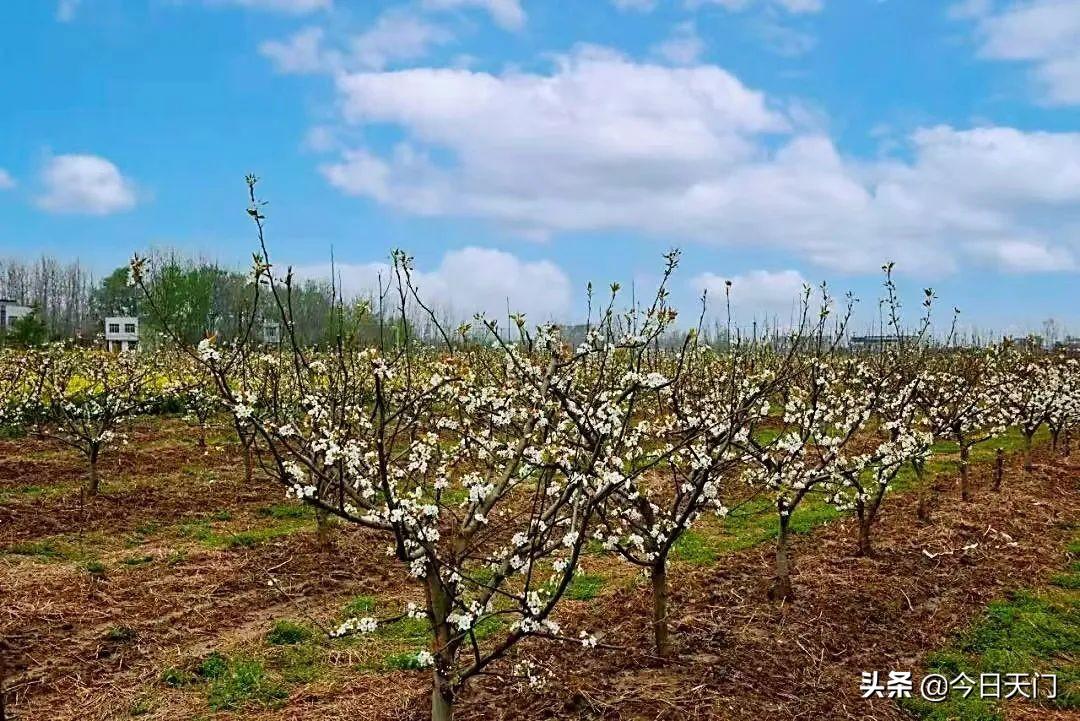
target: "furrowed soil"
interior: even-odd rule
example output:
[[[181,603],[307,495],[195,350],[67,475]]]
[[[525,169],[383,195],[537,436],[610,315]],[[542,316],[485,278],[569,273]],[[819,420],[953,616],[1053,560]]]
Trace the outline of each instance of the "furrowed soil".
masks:
[[[319,544],[309,510],[285,502],[282,489],[259,474],[247,484],[238,448],[221,432],[203,450],[189,426],[176,419],[146,419],[135,428],[128,444],[102,461],[103,496],[88,501],[79,494],[85,471],[74,452],[34,439],[0,440],[0,660],[8,719],[52,721],[106,719],[358,719],[386,721],[424,719],[428,702],[428,675],[402,668],[401,651],[418,647],[408,629],[360,643],[320,641],[350,603],[396,612],[421,595],[384,551],[386,540],[360,529],[336,526],[329,547]],[[482,677],[462,697],[457,718],[466,721],[505,719],[753,719],[908,719],[893,700],[860,698],[860,671],[910,670],[919,677],[923,658],[977,618],[989,602],[1014,589],[1039,587],[1066,564],[1065,545],[1076,536],[1080,507],[1080,459],[1064,460],[1039,449],[1034,472],[1022,474],[1016,458],[1010,458],[1001,492],[990,491],[990,467],[974,467],[975,499],[964,504],[950,475],[935,478],[930,524],[917,521],[915,493],[898,493],[885,500],[872,558],[855,557],[855,525],[844,516],[818,526],[794,541],[796,601],[782,606],[765,601],[774,546],[767,541],[716,556],[675,561],[671,574],[671,623],[679,654],[667,662],[651,656],[648,584],[631,570],[603,554],[586,556],[582,570],[596,587],[566,602],[557,619],[569,633],[592,630],[605,648],[532,641],[520,645],[515,657],[537,660],[550,674],[543,689],[525,689]],[[1006,719],[1065,719],[1073,713],[1009,702],[1004,709]],[[315,636],[268,643],[268,631],[283,619],[300,622]],[[230,670],[216,675],[205,671],[208,659],[226,659]]]

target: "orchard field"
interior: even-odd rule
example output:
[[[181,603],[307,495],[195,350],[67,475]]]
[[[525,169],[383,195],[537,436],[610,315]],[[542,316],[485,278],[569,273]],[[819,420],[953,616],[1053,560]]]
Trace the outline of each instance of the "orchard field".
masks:
[[[312,513],[290,500],[268,479],[245,485],[239,447],[225,433],[211,434],[208,452],[198,447],[189,424],[175,417],[138,421],[128,444],[104,465],[106,497],[80,508],[78,491],[86,475],[77,458],[49,443],[24,439],[3,440],[1,580],[8,712],[25,719],[186,718],[291,719],[424,718],[429,674],[407,668],[406,654],[427,641],[424,629],[405,622],[358,640],[319,638],[313,620],[332,625],[354,610],[383,607],[391,612],[421,595],[386,563],[380,542],[369,532],[338,524],[328,549],[319,545]],[[647,582],[618,561],[598,552],[584,557],[580,578],[559,614],[569,622],[606,631],[604,641],[624,650],[534,649],[549,658],[555,675],[541,691],[510,691],[493,682],[473,689],[459,711],[461,718],[828,718],[906,718],[893,701],[860,699],[858,673],[869,668],[919,668],[931,651],[947,646],[984,616],[988,605],[1023,587],[1071,607],[1075,632],[1076,576],[1063,575],[1080,503],[1077,466],[1052,458],[1040,443],[1034,474],[1022,477],[1017,454],[1010,455],[1001,492],[992,492],[991,454],[976,451],[976,495],[971,505],[960,502],[951,460],[934,483],[933,525],[918,523],[914,492],[900,491],[884,514],[876,558],[854,557],[851,522],[824,509],[804,515],[796,545],[799,596],[792,606],[780,607],[765,598],[775,524],[763,514],[696,528],[674,557],[673,624],[683,650],[674,662],[656,660],[649,645]],[[1072,714],[1010,701],[1008,719],[1072,718]],[[198,672],[218,654],[245,676],[235,681],[203,678]],[[954,552],[929,560],[922,551]],[[266,584],[276,578],[287,597]]]
[[[477,319],[476,326],[445,330],[428,311],[435,339],[417,340],[411,318],[427,310],[411,282],[409,258],[396,255],[398,315],[377,315],[383,342],[363,342],[342,323],[336,344],[307,348],[290,333],[291,283],[257,255],[251,292],[280,311],[286,338],[272,349],[249,341],[250,321],[229,340],[212,336],[192,345],[166,331],[155,348],[119,355],[60,345],[0,354],[0,621],[4,714],[14,719],[906,719],[1066,719],[1080,709],[1080,469],[1072,445],[1080,410],[1080,369],[1075,359],[1013,341],[980,346],[929,337],[929,314],[909,332],[902,324],[888,267],[884,288],[889,333],[876,348],[856,353],[843,344],[847,311],[806,291],[801,322],[766,342],[679,328],[662,284],[650,303],[620,312],[617,285],[591,315],[584,339],[570,344],[558,326]],[[911,674],[1052,673],[1058,677],[1056,698],[987,701],[955,694],[939,703],[864,695],[863,673]],[[155,310],[163,307],[154,270],[136,258],[131,277]]]
[[[0,0],[0,303],[0,721],[1080,721],[1080,0]]]

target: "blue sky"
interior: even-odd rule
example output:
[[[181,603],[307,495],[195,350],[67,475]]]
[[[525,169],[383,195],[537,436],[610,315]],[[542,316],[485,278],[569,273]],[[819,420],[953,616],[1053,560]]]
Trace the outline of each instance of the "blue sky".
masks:
[[[901,286],[915,295],[927,284],[939,291],[941,315],[958,305],[969,323],[1009,330],[1032,328],[1051,315],[1080,332],[1080,0],[600,0],[570,3],[533,0],[424,0],[380,2],[310,0],[13,0],[1,9],[0,256],[76,256],[100,272],[121,264],[134,250],[165,246],[189,250],[229,264],[244,264],[255,243],[245,211],[243,174],[256,172],[269,205],[271,248],[277,260],[318,275],[333,247],[349,288],[370,286],[393,246],[414,254],[425,294],[457,314],[505,308],[506,298],[533,317],[571,318],[580,311],[586,281],[654,283],[666,248],[681,246],[684,262],[673,284],[673,299],[688,310],[703,287],[716,293],[730,277],[739,317],[787,315],[801,283],[824,281],[862,297],[863,320],[873,315],[883,261],[896,260]]]

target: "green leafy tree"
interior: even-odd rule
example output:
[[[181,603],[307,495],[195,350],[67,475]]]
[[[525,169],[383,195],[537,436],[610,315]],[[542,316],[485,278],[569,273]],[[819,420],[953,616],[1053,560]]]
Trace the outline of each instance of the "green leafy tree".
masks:
[[[43,345],[48,339],[48,330],[46,324],[39,316],[36,310],[17,319],[3,338],[6,344],[22,347],[33,347]]]

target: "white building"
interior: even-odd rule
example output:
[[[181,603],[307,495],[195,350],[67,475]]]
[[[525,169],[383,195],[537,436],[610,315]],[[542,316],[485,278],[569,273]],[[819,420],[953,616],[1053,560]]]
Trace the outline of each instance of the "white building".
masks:
[[[263,326],[263,342],[267,345],[278,345],[281,341],[281,326],[279,322],[271,321],[264,321]]]
[[[117,316],[104,318],[105,346],[107,350],[115,352],[137,349],[139,338],[139,321],[137,317]]]
[[[9,299],[0,298],[0,332],[7,332],[13,329],[15,322],[21,318],[31,314],[33,309],[31,307],[20,305]]]

